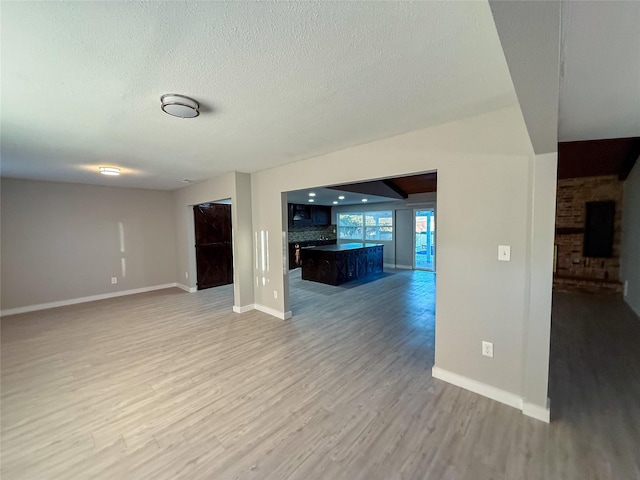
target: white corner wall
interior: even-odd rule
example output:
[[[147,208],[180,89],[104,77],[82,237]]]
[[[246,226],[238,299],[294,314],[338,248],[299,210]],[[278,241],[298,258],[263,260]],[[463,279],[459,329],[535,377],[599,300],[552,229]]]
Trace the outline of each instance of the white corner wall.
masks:
[[[640,317],[640,162],[637,162],[624,184],[621,256],[621,280],[627,283],[627,293],[624,299],[635,312]]]
[[[268,239],[256,245],[258,257],[270,259],[254,271],[255,303],[285,317],[289,309],[287,270],[283,240],[286,229],[286,203],[282,199],[283,192],[324,185],[332,185],[438,170],[438,250],[436,368],[525,401],[525,395],[547,399],[546,382],[536,382],[529,392],[525,373],[529,362],[548,362],[548,344],[539,356],[528,357],[526,352],[537,347],[526,337],[531,286],[540,281],[540,290],[546,289],[546,281],[531,275],[533,204],[532,192],[534,155],[519,108],[515,106],[483,115],[397,136],[252,174],[253,222],[255,236]],[[502,244],[511,245],[512,262],[498,262],[497,247]],[[494,342],[495,357],[491,359],[480,356],[481,340]],[[551,268],[551,258],[544,258],[544,268]],[[555,197],[554,187],[548,184],[545,189]],[[539,329],[550,328],[548,320]],[[544,334],[535,337],[544,343]]]
[[[166,287],[175,285],[175,267],[176,257],[172,192],[2,178],[1,183],[1,306],[3,314],[16,313]],[[111,284],[111,277],[117,277],[117,284]]]
[[[556,194],[557,182],[557,152],[534,156],[530,163],[530,212],[531,218],[530,227],[529,260],[527,268],[529,272],[526,318],[523,340],[525,350],[523,388],[523,407],[537,413],[530,415],[548,422],[550,414],[546,395],[548,384],[551,316],[553,277],[553,258],[555,231]]]
[[[232,172],[225,175],[179,189],[173,192],[174,198],[177,260],[175,264],[177,282],[186,290],[195,291],[197,281],[195,257],[195,236],[192,206],[204,203],[230,199],[232,212],[234,279],[234,310],[243,311],[253,306],[253,244],[251,202],[251,175],[246,173]]]

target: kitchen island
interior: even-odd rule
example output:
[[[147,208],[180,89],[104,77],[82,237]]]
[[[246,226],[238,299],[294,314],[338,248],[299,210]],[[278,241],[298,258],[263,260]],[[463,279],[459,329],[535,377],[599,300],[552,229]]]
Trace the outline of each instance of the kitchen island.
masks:
[[[343,244],[301,248],[302,266],[302,279],[333,285],[338,285],[371,275],[383,273],[383,245],[371,243],[349,243]]]

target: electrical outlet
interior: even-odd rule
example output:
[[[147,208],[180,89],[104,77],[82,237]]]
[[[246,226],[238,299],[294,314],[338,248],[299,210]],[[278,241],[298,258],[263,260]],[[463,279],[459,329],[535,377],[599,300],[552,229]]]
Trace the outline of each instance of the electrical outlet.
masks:
[[[117,277],[111,277],[111,282],[112,286],[113,284],[117,284]]]
[[[499,245],[498,250],[498,260],[501,261],[510,261],[510,246],[508,245]]]
[[[277,299],[278,298],[278,294],[277,290],[274,290],[273,295],[274,299]]]
[[[493,358],[493,343],[482,341],[482,355],[488,357]]]

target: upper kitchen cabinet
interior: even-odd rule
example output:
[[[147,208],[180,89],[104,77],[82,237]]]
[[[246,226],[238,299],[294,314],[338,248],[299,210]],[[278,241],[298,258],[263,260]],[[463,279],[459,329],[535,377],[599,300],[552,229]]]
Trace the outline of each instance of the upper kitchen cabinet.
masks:
[[[331,207],[326,206],[322,206],[312,206],[312,219],[314,225],[321,225],[323,226],[331,224]]]
[[[318,205],[288,204],[288,223],[290,227],[319,226],[331,225],[331,207]]]

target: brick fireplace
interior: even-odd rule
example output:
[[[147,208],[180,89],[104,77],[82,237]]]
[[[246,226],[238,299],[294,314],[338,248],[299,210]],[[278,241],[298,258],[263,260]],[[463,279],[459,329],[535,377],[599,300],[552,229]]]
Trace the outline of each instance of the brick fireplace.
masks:
[[[556,249],[556,265],[553,284],[555,289],[565,291],[575,291],[602,294],[621,295],[624,287],[620,281],[620,254],[622,213],[623,183],[616,174],[590,177],[567,178],[558,180],[557,196],[555,241]],[[614,226],[613,255],[607,258],[583,257],[586,202],[616,201]]]

